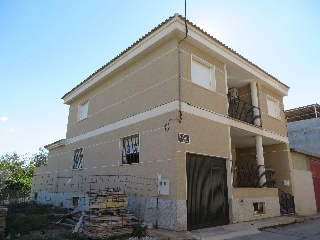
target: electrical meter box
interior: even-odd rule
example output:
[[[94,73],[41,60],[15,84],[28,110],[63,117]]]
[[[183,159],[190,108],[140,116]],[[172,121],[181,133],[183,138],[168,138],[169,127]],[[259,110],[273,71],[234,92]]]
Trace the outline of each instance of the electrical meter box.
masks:
[[[163,179],[159,181],[158,188],[159,195],[169,195],[169,180],[167,179]]]

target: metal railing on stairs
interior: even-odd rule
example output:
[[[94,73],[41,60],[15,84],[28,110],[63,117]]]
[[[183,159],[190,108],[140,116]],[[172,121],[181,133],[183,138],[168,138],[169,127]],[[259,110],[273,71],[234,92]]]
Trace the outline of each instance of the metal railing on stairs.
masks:
[[[279,191],[279,197],[280,211],[281,215],[291,214],[295,214],[296,213],[295,210],[294,196],[290,195],[292,194],[287,193],[280,189],[278,189]]]
[[[246,164],[247,165],[238,166],[234,168],[233,169],[233,173],[234,179],[233,183],[234,187],[243,188],[255,188],[266,187],[271,188],[275,187],[275,179],[274,181],[275,170],[270,167],[265,167],[265,169],[264,173],[260,175],[259,170],[260,166],[253,164],[252,165]],[[264,175],[266,178],[266,182],[262,187],[260,184],[260,180]]]

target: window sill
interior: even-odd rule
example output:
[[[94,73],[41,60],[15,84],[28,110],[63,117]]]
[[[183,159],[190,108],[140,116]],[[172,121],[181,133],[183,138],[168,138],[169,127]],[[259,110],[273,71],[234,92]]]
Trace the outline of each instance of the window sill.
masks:
[[[119,165],[122,166],[126,166],[135,165],[139,165],[141,163],[135,163],[127,164],[123,163]]]
[[[279,117],[275,117],[268,114],[268,116],[274,119],[281,121],[281,118]]]
[[[253,216],[256,217],[263,216],[267,214],[265,213],[254,213]]]

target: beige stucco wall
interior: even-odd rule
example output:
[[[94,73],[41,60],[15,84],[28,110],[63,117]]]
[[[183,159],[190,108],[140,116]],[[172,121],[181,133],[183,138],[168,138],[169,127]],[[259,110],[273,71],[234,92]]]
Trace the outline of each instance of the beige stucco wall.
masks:
[[[301,153],[295,152],[291,152],[292,163],[293,165],[293,169],[302,170],[306,170],[304,171],[310,170],[310,168],[309,159],[307,155]]]
[[[234,188],[233,191],[233,198],[251,198],[268,197],[278,197],[278,189],[276,188]]]
[[[294,183],[295,199],[294,198],[295,202],[296,211],[298,214],[305,215],[315,214],[317,211],[315,196],[313,183],[312,174],[310,171],[295,169],[293,169],[292,174],[292,178]]]
[[[276,186],[280,189],[292,195],[294,195],[293,185],[292,178],[292,162],[290,153],[289,144],[283,143],[282,144],[268,145],[264,146],[264,150],[265,164],[267,166],[271,166],[274,170],[275,168],[275,176]],[[283,180],[289,180],[290,184],[289,186],[284,186]]]
[[[107,187],[119,187],[131,197],[149,197],[154,198],[158,196],[157,179],[157,174],[162,175],[162,179],[170,179],[170,196],[159,196],[163,199],[177,199],[177,170],[176,149],[177,141],[176,126],[171,126],[171,131],[165,131],[164,126],[168,119],[172,118],[176,115],[175,111],[131,125],[103,134],[61,147],[57,148],[49,153],[48,165],[44,168],[36,168],[32,191],[65,192],[65,193],[78,192],[87,192],[90,188],[96,190],[103,189]],[[122,146],[120,143],[122,137],[139,133],[140,137],[140,164],[122,165]],[[83,148],[83,170],[72,170],[74,150],[78,148]],[[54,187],[44,187],[44,185],[52,186]]]
[[[279,134],[285,136],[287,136],[287,131],[285,117],[284,112],[283,99],[280,95],[260,84],[258,84],[258,93],[260,110],[261,116],[262,128]],[[277,119],[268,115],[267,102],[267,97],[270,96],[274,99],[276,99],[279,103],[280,110],[280,114],[281,118]]]
[[[165,103],[170,102],[178,98],[178,72],[177,63],[178,59],[177,54],[177,40],[173,39],[158,48],[119,72],[106,76],[104,82],[92,90],[75,101],[70,106],[68,123],[67,138],[70,138],[128,117],[148,110]],[[82,102],[89,100],[89,105],[88,118],[77,123],[78,105]]]
[[[195,153],[205,155],[214,156],[227,159],[230,158],[230,147],[228,127],[227,125],[222,124],[203,118],[187,113],[183,113],[183,119],[181,124],[178,124],[177,129],[179,133],[189,134],[190,138],[190,144],[182,143],[177,144],[177,164],[178,192],[178,200],[186,199],[186,153]]]
[[[233,223],[256,220],[278,216],[280,215],[280,208],[278,194],[278,189],[274,188],[233,188],[233,198],[231,202],[230,207],[232,210],[230,218],[231,222]],[[254,210],[253,203],[260,202],[264,203],[265,213],[261,214],[254,214]]]
[[[227,90],[225,77],[224,66],[221,62],[204,52],[186,42],[182,42],[181,64],[182,76],[182,101],[195,106],[214,112],[224,115],[227,115]],[[194,55],[199,58],[207,62],[215,67],[216,83],[216,91],[212,91],[204,88],[198,85],[193,83],[191,77],[191,56]]]
[[[252,104],[251,93],[251,91],[250,84],[247,85],[243,87],[239,88],[238,89],[239,99],[240,99],[250,104]]]

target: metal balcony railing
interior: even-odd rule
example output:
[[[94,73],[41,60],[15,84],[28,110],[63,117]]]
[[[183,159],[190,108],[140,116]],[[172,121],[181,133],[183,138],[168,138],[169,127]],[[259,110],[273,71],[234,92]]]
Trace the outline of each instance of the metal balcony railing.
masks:
[[[229,116],[236,119],[253,125],[257,125],[257,124],[254,119],[260,118],[260,108],[256,107],[251,104],[244,101],[238,98],[233,97],[229,95],[228,96],[228,100],[229,104],[228,115]],[[261,120],[259,125],[257,126],[261,126]]]

